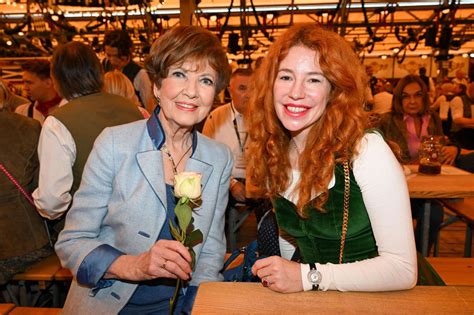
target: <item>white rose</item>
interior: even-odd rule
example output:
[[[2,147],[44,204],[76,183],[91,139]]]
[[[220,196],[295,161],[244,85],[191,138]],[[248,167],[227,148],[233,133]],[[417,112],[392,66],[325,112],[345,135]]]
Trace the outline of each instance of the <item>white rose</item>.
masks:
[[[175,183],[174,192],[176,197],[180,198],[182,197],[186,197],[193,200],[198,199],[201,195],[201,179],[202,175],[200,173],[192,172],[183,172],[178,174],[174,176]]]

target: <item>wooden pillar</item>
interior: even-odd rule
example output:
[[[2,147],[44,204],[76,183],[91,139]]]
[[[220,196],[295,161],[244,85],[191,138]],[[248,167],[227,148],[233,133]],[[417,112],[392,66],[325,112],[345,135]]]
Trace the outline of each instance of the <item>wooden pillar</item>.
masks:
[[[180,25],[184,26],[185,25],[193,25],[194,19],[194,12],[196,8],[196,1],[194,0],[180,0]]]

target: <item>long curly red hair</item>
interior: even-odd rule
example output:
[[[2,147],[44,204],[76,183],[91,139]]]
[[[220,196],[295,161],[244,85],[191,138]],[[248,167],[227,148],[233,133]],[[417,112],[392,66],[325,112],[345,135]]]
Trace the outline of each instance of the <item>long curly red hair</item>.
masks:
[[[291,27],[271,47],[261,66],[255,74],[255,79],[250,98],[246,120],[249,132],[248,160],[247,169],[248,179],[257,190],[256,195],[260,197],[273,197],[287,190],[290,184],[289,142],[292,138],[279,120],[275,112],[273,96],[273,86],[280,63],[286,56],[291,47],[301,45],[314,50],[317,54],[321,69],[331,85],[329,100],[325,111],[318,121],[311,127],[304,149],[299,160],[301,179],[296,188],[298,192],[297,212],[302,218],[307,216],[303,209],[319,191],[319,198],[313,199],[312,206],[318,211],[324,211],[323,207],[328,197],[328,184],[332,177],[336,164],[346,159],[350,160],[356,152],[356,147],[363,135],[367,122],[367,116],[363,110],[363,106],[366,100],[367,76],[357,56],[347,42],[336,33],[326,30],[315,24],[303,24]]]

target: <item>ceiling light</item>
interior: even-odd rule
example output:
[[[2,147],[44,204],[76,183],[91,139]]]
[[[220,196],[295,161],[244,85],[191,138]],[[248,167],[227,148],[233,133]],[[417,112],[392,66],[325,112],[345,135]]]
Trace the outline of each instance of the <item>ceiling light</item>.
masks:
[[[394,53],[398,53],[400,50],[398,47],[397,48],[393,48],[393,51]]]
[[[474,53],[470,53],[469,56],[470,58],[474,58]]]
[[[465,53],[463,54],[462,55],[463,58],[468,58],[469,56],[469,54]]]
[[[421,55],[422,60],[423,59],[427,59],[429,57],[426,55]]]
[[[387,58],[387,55],[381,55],[381,59],[384,60],[388,59]]]
[[[269,20],[273,19],[274,15],[272,13],[268,13],[267,15],[266,13],[266,19]]]
[[[6,42],[7,46],[12,46],[13,44],[14,43],[10,40],[7,40]]]
[[[211,15],[210,17],[210,21],[214,22],[217,21],[217,16],[215,15]]]

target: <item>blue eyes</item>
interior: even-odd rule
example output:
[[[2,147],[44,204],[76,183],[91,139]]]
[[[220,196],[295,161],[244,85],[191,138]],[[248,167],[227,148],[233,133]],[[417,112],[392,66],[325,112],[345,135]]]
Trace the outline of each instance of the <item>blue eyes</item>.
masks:
[[[206,85],[212,86],[214,83],[211,79],[205,78],[201,80],[203,81],[202,82]]]
[[[171,77],[180,78],[187,78],[187,76],[185,72],[176,70],[176,71],[171,72]],[[212,86],[214,85],[214,81],[212,79],[205,77],[199,79],[201,83],[208,86]]]

